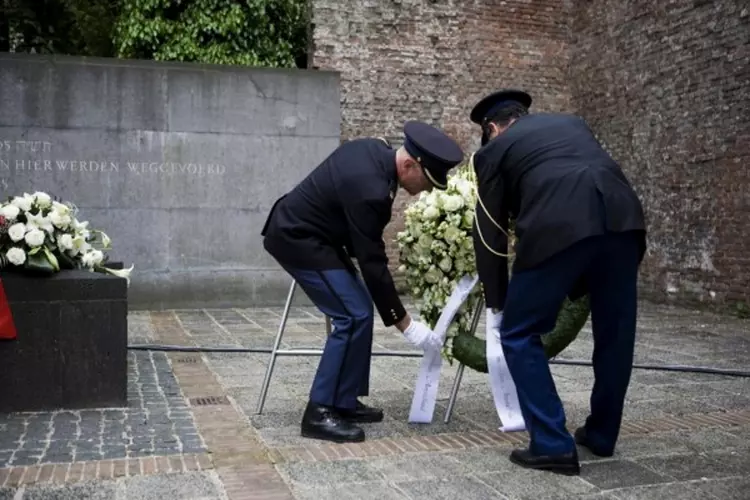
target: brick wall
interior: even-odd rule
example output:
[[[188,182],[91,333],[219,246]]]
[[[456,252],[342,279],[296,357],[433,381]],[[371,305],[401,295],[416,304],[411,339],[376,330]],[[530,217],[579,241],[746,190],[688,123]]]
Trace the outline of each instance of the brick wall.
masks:
[[[400,127],[405,120],[420,119],[437,124],[456,137],[469,154],[478,147],[478,130],[468,121],[468,112],[479,97],[499,87],[522,87],[535,97],[534,110],[576,110],[588,120],[634,183],[646,206],[650,232],[650,247],[642,272],[643,293],[652,298],[728,305],[736,301],[750,304],[750,175],[747,167],[750,154],[750,17],[739,1],[676,0],[668,3],[626,0],[504,0],[365,0],[361,2],[313,0],[313,66],[342,72],[342,131],[345,138],[380,134],[397,143],[401,140]],[[385,235],[393,268],[398,263],[392,236],[404,226],[399,212],[409,200],[403,191],[397,198],[395,215]]]
[[[729,0],[657,2],[619,0],[575,1],[572,29],[570,80],[574,104],[629,174],[645,204],[650,231],[650,245],[642,273],[643,293],[651,297],[688,303],[705,302],[731,306],[735,302],[750,302],[750,81],[750,20],[747,4]]]
[[[418,119],[437,125],[456,138],[469,155],[479,144],[479,131],[468,119],[469,110],[484,94],[502,87],[523,87],[535,96],[534,108],[540,110],[567,109],[570,105],[570,94],[567,87],[569,0],[500,1],[496,0],[364,0],[360,2],[346,2],[339,0],[313,0],[313,54],[311,67],[341,71],[342,135],[346,139],[364,136],[384,136],[397,145],[402,141],[401,127],[406,120]],[[397,267],[398,255],[394,240],[395,233],[403,228],[402,210],[411,197],[401,190],[395,201],[394,217],[385,234],[392,268]]]

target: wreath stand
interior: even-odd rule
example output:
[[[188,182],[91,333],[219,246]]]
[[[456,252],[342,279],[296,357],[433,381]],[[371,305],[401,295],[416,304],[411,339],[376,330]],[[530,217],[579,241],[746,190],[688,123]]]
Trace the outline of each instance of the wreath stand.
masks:
[[[295,348],[281,349],[280,346],[298,283],[293,279],[291,283],[278,329],[273,345],[270,351],[270,356],[259,396],[256,414],[262,414],[269,389],[277,358],[281,356],[321,356],[324,349]],[[444,422],[449,423],[455,403],[465,367],[459,363],[449,400]],[[371,356],[419,358],[423,357],[423,353],[414,351],[372,351]],[[481,315],[484,302],[481,298],[474,309],[470,332],[474,336]],[[325,322],[326,335],[331,334],[331,320],[326,315]]]
[[[455,404],[465,368],[464,364],[459,362],[459,365],[456,372],[444,419],[444,423],[449,424]],[[474,337],[481,317],[481,313],[484,308],[484,298],[480,297],[474,309],[469,333]]]

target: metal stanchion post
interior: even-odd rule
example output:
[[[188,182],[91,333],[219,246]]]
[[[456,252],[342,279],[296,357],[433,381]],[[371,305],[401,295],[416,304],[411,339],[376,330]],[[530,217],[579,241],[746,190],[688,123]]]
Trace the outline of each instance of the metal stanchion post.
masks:
[[[263,409],[276,359],[281,341],[288,317],[297,283],[293,280],[289,290],[279,327],[274,343],[267,368],[262,386],[257,409],[257,414],[261,414]]]
[[[444,419],[444,423],[449,423],[456,401],[458,392],[462,379],[465,367],[461,362],[458,367],[454,381]],[[481,312],[484,308],[484,299],[480,297],[475,308],[470,329],[471,334],[475,335],[478,324],[481,317]]]
[[[277,334],[272,348],[270,352],[270,357],[269,361],[260,393],[256,413],[261,414],[266,400],[276,360],[280,356],[321,356],[324,349],[293,348],[289,349],[279,349],[288,318],[297,284],[295,280],[293,280],[289,291],[282,316]],[[375,357],[381,356],[387,357],[421,358],[425,354],[421,351],[374,351],[371,355]],[[332,331],[331,317],[325,316],[326,327],[326,336],[330,335]],[[476,312],[472,328],[475,329],[479,316]],[[454,391],[458,390],[459,381],[454,383]],[[451,398],[451,405],[455,398],[455,393]]]

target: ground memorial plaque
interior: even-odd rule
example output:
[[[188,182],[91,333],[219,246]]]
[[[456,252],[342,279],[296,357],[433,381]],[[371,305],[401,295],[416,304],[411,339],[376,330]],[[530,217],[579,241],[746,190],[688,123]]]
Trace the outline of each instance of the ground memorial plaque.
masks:
[[[168,63],[3,54],[0,58],[0,184],[4,196],[42,190],[78,205],[81,219],[106,232],[113,240],[112,258],[135,266],[129,297],[132,308],[227,306],[272,303],[283,300],[290,280],[263,250],[260,229],[275,199],[295,184],[340,143],[338,74],[318,71],[260,69]]]

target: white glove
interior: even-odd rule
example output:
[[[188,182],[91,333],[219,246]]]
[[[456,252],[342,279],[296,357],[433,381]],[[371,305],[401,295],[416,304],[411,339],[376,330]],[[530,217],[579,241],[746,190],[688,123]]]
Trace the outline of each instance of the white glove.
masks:
[[[486,308],[486,328],[487,334],[493,331],[499,336],[500,328],[502,321],[502,311],[494,312],[492,308]]]
[[[442,340],[428,327],[424,323],[417,321],[412,321],[408,327],[403,332],[405,338],[414,345],[425,350],[429,349],[436,350],[440,350],[442,347]]]

